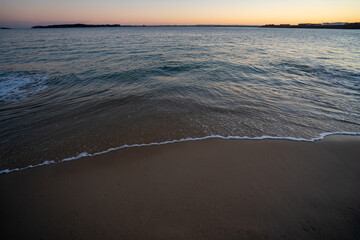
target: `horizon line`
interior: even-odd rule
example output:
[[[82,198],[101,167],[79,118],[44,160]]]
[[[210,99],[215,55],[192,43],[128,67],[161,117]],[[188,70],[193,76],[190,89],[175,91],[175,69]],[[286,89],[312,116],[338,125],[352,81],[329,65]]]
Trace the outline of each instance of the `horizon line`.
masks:
[[[50,24],[36,25],[24,27],[11,27],[4,25],[0,25],[0,28],[7,28],[14,29],[18,28],[19,29],[39,27],[39,28],[53,26],[69,26],[73,25],[96,26],[110,26],[117,27],[115,26],[122,27],[258,27],[270,25],[286,25],[297,26],[293,24],[284,23],[282,24],[273,24],[269,23],[263,24],[120,24],[116,23],[112,24],[108,23],[103,24],[85,23],[73,22],[75,23],[66,23]],[[310,24],[341,23],[347,24],[360,23],[360,22],[343,22],[339,21],[337,22],[333,22],[311,23],[312,22],[304,23],[297,23],[297,25],[303,24]]]
[[[0,27],[15,28],[30,28],[37,27],[58,26],[68,26],[75,25],[96,26],[109,26],[130,27],[178,27],[176,26],[183,27],[187,27],[208,26],[212,26],[217,27],[215,26],[228,27],[237,27],[235,26],[242,27],[254,27],[263,26],[263,24],[250,25],[248,24],[96,24],[90,23],[92,24],[84,23],[61,23],[57,24],[53,24],[35,25],[27,27],[9,27],[5,25],[0,25]]]

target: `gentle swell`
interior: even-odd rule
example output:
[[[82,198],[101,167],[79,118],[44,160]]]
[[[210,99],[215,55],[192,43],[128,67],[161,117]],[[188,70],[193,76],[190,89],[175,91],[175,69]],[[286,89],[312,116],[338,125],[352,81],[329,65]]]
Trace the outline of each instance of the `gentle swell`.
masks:
[[[230,136],[212,135],[203,137],[193,138],[185,138],[177,140],[172,140],[156,143],[158,142],[127,145],[123,145],[118,147],[112,148],[107,149],[107,150],[91,154],[84,152],[79,154],[79,155],[63,159],[59,161],[55,161],[53,160],[49,161],[45,161],[42,163],[34,165],[30,165],[22,168],[9,169],[1,170],[0,174],[4,174],[19,171],[37,167],[53,164],[61,162],[65,162],[87,157],[95,156],[107,153],[113,151],[125,148],[140,147],[169,144],[181,142],[192,141],[198,141],[208,139],[213,139],[236,140],[264,140],[268,139],[277,140],[286,140],[304,142],[313,142],[321,140],[325,138],[326,136],[337,135],[360,136],[360,132],[330,132],[326,133],[322,133],[317,137],[309,139],[289,137],[277,137],[271,136],[251,137],[243,136],[245,137],[237,136]]]

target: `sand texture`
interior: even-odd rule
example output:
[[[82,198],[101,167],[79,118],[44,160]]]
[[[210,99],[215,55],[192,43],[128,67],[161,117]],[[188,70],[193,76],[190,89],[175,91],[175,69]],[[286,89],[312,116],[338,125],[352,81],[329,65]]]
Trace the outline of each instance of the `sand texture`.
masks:
[[[123,149],[98,156],[6,174],[0,175],[1,205],[1,235],[14,239],[282,239],[360,239],[360,137],[331,136],[315,143],[278,140],[221,140],[213,139],[147,147],[139,147]]]

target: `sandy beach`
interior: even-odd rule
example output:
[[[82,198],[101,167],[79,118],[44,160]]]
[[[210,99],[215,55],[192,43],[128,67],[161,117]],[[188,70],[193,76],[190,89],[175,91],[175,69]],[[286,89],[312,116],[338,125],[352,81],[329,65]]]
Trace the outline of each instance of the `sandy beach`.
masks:
[[[360,239],[360,136],[331,136],[315,143],[280,140],[224,140],[214,139],[170,144],[158,146],[128,148],[93,157],[0,175],[1,205],[1,235],[14,239],[282,239]]]

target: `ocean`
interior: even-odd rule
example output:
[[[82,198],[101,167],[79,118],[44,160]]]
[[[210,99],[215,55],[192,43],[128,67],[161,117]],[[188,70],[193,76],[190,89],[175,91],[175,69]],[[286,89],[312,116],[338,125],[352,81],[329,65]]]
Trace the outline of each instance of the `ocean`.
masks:
[[[48,29],[13,29],[0,31],[0,169],[1,173],[98,154],[118,148],[193,140],[215,137],[229,139],[259,139],[268,138],[313,141],[329,134],[349,134],[356,135],[360,133],[360,30],[310,29],[281,29],[222,27],[129,27],[125,28]]]

